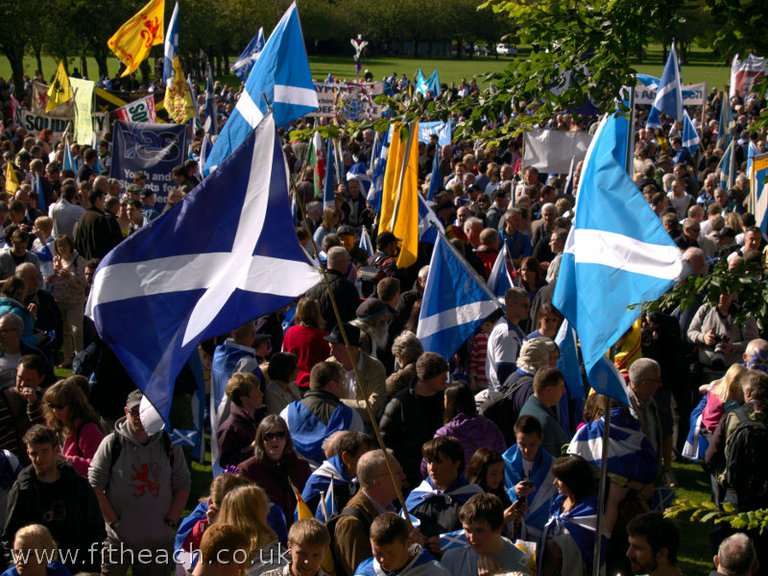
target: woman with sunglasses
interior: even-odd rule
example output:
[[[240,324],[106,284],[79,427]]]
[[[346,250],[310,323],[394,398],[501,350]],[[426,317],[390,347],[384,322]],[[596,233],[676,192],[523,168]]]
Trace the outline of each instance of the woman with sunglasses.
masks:
[[[269,415],[260,423],[255,436],[255,455],[239,465],[236,472],[250,479],[263,488],[272,502],[279,506],[284,512],[289,525],[293,522],[296,498],[292,485],[301,493],[310,474],[309,464],[297,455],[286,423],[280,416]]]
[[[83,390],[83,386],[88,384],[82,376],[72,376],[55,384],[47,389],[43,397],[43,408],[48,426],[59,435],[62,446],[62,454],[79,475],[87,478],[90,462],[104,437],[98,414],[89,402]]]

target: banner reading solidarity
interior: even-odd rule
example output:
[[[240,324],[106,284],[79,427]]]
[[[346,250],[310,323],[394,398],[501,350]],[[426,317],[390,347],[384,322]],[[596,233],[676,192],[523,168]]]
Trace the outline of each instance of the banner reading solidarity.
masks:
[[[14,111],[14,121],[16,125],[24,128],[28,131],[38,132],[43,129],[50,129],[55,135],[59,135],[64,132],[71,120],[64,118],[53,117],[21,108],[15,106]],[[92,112],[91,119],[93,131],[100,140],[109,131],[108,113],[104,112]]]
[[[111,170],[110,177],[120,180],[124,189],[131,184],[134,172],[141,171],[148,175],[146,187],[154,191],[156,195],[156,208],[162,211],[169,191],[176,186],[171,175],[171,170],[186,160],[186,126],[169,124],[131,123],[116,121],[114,127]]]

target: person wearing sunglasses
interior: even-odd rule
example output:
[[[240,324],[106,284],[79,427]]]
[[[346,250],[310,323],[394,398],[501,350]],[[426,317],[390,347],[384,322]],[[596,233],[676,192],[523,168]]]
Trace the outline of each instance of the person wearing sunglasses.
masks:
[[[88,385],[84,376],[72,376],[55,384],[46,390],[43,396],[43,411],[49,427],[56,432],[62,445],[62,454],[80,476],[87,478],[90,462],[104,437],[99,415],[89,402],[83,390]]]
[[[254,456],[241,463],[236,472],[250,479],[263,488],[271,501],[282,509],[289,524],[293,522],[296,503],[294,487],[301,493],[310,474],[309,464],[297,455],[285,420],[278,415],[269,415],[262,420],[256,431]]]

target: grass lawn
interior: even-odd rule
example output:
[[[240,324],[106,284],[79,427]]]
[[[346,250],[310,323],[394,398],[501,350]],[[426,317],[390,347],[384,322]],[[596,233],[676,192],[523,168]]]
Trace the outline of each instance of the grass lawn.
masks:
[[[462,78],[471,79],[474,75],[502,71],[514,63],[515,57],[477,57],[470,60],[444,59],[382,58],[363,59],[363,69],[369,69],[377,80],[396,72],[400,75],[404,73],[412,77],[420,67],[427,77],[433,69],[437,69],[441,82],[458,84]],[[723,87],[728,80],[729,68],[721,63],[713,61],[709,54],[701,52],[691,54],[690,65],[683,66],[682,75],[684,83],[707,82],[708,87]],[[309,58],[313,76],[317,79],[324,79],[329,73],[343,79],[355,79],[354,63],[351,56],[326,56]],[[648,58],[642,63],[633,64],[639,72],[661,77],[663,69],[660,49],[653,49],[648,50]],[[57,62],[51,57],[43,57],[44,78],[50,78],[56,70]],[[10,66],[6,58],[0,58],[0,76],[10,78]],[[36,67],[35,59],[29,55],[25,60],[27,74],[32,75]],[[116,58],[110,58],[108,64],[111,75],[116,75],[119,66]],[[93,59],[89,59],[89,72],[92,79],[96,77],[97,67]],[[70,70],[81,65],[78,59],[71,59],[69,64]],[[235,82],[235,77],[230,75],[224,80]]]

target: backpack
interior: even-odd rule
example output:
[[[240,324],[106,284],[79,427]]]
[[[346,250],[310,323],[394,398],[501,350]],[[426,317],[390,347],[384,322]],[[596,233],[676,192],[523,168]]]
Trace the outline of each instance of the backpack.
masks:
[[[738,500],[738,508],[743,511],[753,510],[768,507],[768,460],[764,455],[764,449],[768,442],[768,423],[764,420],[753,420],[749,418],[743,407],[734,411],[740,421],[729,438],[725,453],[726,463],[726,488],[735,490]]]
[[[112,471],[121,453],[122,447],[122,436],[114,432],[109,439],[111,451],[111,456],[108,470],[109,472],[107,484],[105,491],[108,486]],[[175,458],[171,437],[164,429],[162,432],[162,439],[164,451],[168,458],[171,469],[173,469]]]
[[[515,437],[513,427],[519,416],[519,411],[515,409],[513,402],[514,394],[525,385],[533,381],[533,377],[525,375],[510,384],[509,380],[516,374],[514,372],[505,382],[496,394],[490,395],[483,405],[480,408],[479,413],[492,421],[497,425],[504,435],[506,442],[510,445],[515,442]]]
[[[326,525],[331,537],[331,542],[330,549],[334,567],[334,572],[335,576],[353,576],[347,575],[342,560],[338,556],[336,552],[335,539],[335,530],[339,519],[345,516],[351,516],[357,519],[365,526],[366,532],[369,532],[371,523],[363,511],[357,508],[345,508],[342,512],[333,516],[327,521]]]

